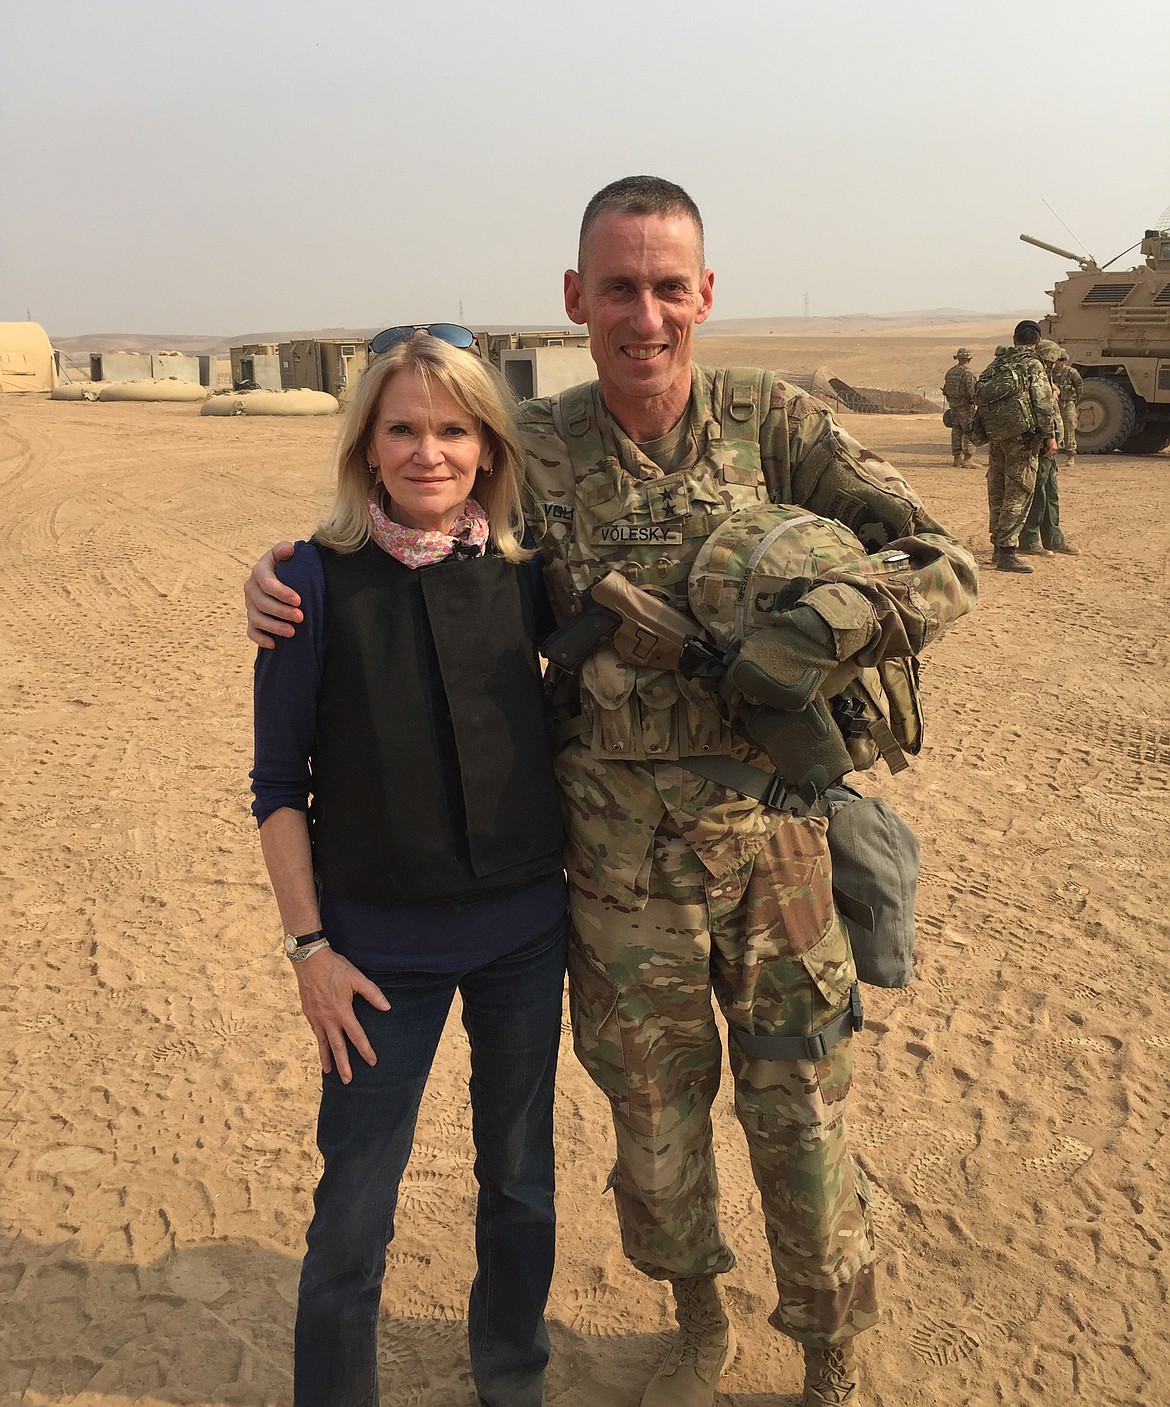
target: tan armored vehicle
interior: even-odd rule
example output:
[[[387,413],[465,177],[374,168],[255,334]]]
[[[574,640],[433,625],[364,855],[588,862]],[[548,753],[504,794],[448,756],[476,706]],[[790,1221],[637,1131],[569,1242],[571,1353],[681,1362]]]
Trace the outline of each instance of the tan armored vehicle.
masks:
[[[1078,454],[1118,451],[1150,455],[1170,446],[1170,229],[1147,230],[1140,246],[1145,263],[1122,272],[1024,234],[1021,240],[1071,260],[1080,267],[1050,289],[1055,311],[1046,320],[1046,334],[1068,351],[1070,362],[1084,378],[1077,428]]]

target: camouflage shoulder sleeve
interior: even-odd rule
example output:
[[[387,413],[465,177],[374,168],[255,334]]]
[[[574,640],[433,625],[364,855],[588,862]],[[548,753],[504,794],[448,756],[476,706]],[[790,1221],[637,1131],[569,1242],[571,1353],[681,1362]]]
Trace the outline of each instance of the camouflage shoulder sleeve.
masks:
[[[792,482],[792,436],[790,427],[811,415],[821,415],[831,420],[830,408],[817,397],[777,378],[773,381],[770,406],[761,423],[760,434],[761,461],[770,500],[780,503],[794,503],[802,501],[795,497]]]
[[[525,464],[522,496],[525,520],[538,537],[547,529],[550,503],[571,503],[572,476],[571,461],[556,423],[553,401],[550,397],[523,401],[516,412],[521,442],[525,453]]]
[[[1028,361],[1030,392],[1038,426],[1050,424],[1055,413],[1051,382],[1043,365],[1033,358]]]
[[[826,572],[823,581],[849,587],[864,597],[876,621],[876,631],[866,651],[858,657],[864,665],[882,658],[916,654],[950,624],[972,609],[978,596],[978,573],[973,557],[934,517],[895,467],[840,428],[826,408],[806,397],[806,405],[790,404],[789,434],[792,501],[846,524],[878,561],[873,572]]]

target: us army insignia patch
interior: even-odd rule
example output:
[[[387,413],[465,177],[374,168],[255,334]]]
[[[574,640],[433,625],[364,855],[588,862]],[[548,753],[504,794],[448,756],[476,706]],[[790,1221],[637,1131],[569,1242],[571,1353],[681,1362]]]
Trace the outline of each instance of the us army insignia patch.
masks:
[[[593,531],[592,540],[596,542],[642,544],[681,545],[684,539],[681,529],[671,529],[659,524],[641,524],[615,523],[599,526]]]

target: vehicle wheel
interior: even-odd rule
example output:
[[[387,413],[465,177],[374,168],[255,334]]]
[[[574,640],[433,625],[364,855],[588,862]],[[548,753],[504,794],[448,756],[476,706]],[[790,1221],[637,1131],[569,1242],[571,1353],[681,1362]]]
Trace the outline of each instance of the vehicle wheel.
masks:
[[[1137,421],[1137,411],[1133,397],[1128,388],[1118,381],[1095,377],[1085,379],[1077,409],[1077,438],[1078,454],[1106,453],[1120,448],[1134,434]]]
[[[1124,454],[1149,455],[1158,453],[1170,445],[1170,421],[1158,420],[1147,422],[1143,428],[1134,432],[1121,447]]]

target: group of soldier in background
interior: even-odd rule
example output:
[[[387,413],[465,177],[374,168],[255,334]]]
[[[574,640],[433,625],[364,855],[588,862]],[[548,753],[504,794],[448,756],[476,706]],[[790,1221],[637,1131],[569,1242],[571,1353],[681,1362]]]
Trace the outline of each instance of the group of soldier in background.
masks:
[[[995,359],[978,377],[970,370],[971,350],[960,346],[942,387],[948,406],[954,467],[971,463],[976,444],[989,444],[988,474],[989,529],[995,569],[1027,574],[1033,570],[1019,554],[1046,556],[1054,554],[1078,555],[1078,550],[1067,542],[1060,527],[1056,452],[1063,450],[1067,464],[1075,463],[1078,402],[1083,380],[1063,349],[1043,335],[1038,323],[1025,319],[1014,328],[1012,345],[996,347]]]

